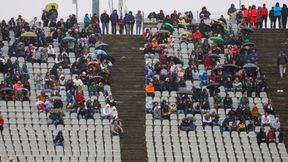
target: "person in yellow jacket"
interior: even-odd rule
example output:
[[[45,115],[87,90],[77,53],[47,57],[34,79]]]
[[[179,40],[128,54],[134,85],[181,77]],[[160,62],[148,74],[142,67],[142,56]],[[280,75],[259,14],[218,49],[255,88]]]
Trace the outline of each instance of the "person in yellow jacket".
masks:
[[[180,16],[178,20],[178,27],[181,28],[185,28],[186,24],[186,21],[183,16]]]
[[[149,96],[154,97],[155,95],[155,89],[152,82],[150,82],[146,87],[146,95]]]

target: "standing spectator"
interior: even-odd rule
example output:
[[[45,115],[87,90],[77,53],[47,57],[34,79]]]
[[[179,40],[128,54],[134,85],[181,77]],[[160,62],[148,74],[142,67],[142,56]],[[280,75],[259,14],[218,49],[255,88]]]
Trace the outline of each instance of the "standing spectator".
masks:
[[[251,13],[249,13],[250,15],[250,21],[251,27],[256,27],[256,23],[258,15],[258,13],[255,5],[254,4],[249,12]]]
[[[125,21],[126,33],[128,35],[133,35],[133,28],[135,21],[135,19],[132,12],[130,10],[129,13],[125,15],[124,20]]]
[[[90,18],[88,14],[86,13],[84,18],[83,19],[83,20],[85,27],[89,27],[88,26],[90,22]]]
[[[41,18],[43,22],[43,27],[47,27],[49,22],[49,13],[47,11],[43,10],[43,12]]]
[[[58,17],[58,12],[53,4],[52,9],[49,10],[49,15],[50,23],[50,27],[52,23],[53,25],[55,22],[55,25]]]
[[[276,24],[276,17],[274,15],[274,8],[273,6],[269,12],[270,26],[270,28],[275,28]]]
[[[140,35],[140,34],[142,30],[142,25],[143,17],[140,10],[139,9],[136,15],[135,14],[136,26],[136,35]]]
[[[229,15],[229,19],[231,19],[232,15],[236,12],[236,9],[234,4],[231,4],[230,8],[228,10],[227,14]]]
[[[281,10],[282,14],[281,12],[282,16],[282,25],[283,29],[286,29],[287,21],[288,12],[287,5],[285,4],[283,4],[282,11]]]
[[[102,25],[102,33],[105,34],[105,29],[106,31],[106,33],[109,34],[109,22],[110,20],[109,15],[108,15],[106,10],[105,9],[103,13],[102,13],[100,17]]]
[[[116,26],[119,20],[119,17],[117,13],[117,10],[113,10],[113,12],[110,16],[110,18],[112,29],[112,34],[116,34]]]
[[[123,18],[123,16],[120,16],[119,20],[118,21],[119,30],[119,34],[122,35],[124,31],[125,22]]]
[[[203,19],[210,19],[210,17],[211,13],[209,12],[205,6],[203,7],[202,8],[202,9],[200,13],[200,18]]]
[[[278,27],[281,28],[281,20],[282,12],[281,14],[282,9],[279,4],[279,2],[277,2],[274,8],[274,13],[275,19],[274,28],[276,28],[276,22],[278,18]]]
[[[283,74],[287,73],[286,72],[286,66],[288,62],[288,60],[286,54],[282,51],[280,51],[280,54],[279,54],[277,59],[277,63],[279,67],[280,75],[281,78],[283,78]]]
[[[266,3],[265,5],[264,3],[261,9],[261,17],[262,15],[261,20],[261,27],[263,27],[267,28],[267,23],[268,11],[266,7]],[[264,22],[265,25],[263,25]]]
[[[1,135],[3,135],[4,123],[5,123],[4,118],[1,114],[0,116],[0,127]]]

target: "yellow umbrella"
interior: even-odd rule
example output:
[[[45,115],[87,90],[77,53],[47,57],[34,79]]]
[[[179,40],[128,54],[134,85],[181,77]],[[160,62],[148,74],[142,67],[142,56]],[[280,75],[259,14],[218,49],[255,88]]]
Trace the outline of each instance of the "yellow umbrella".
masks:
[[[21,37],[37,37],[37,34],[33,32],[25,32],[21,34]]]
[[[58,4],[56,3],[48,3],[45,7],[45,11],[49,12],[52,8],[53,5],[57,11],[58,9]]]

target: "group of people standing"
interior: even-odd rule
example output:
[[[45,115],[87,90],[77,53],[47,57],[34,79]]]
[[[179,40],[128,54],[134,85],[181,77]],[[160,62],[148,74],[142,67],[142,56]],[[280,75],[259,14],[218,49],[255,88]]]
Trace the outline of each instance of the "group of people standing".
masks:
[[[269,17],[270,23],[270,28],[276,28],[277,20],[278,22],[278,28],[281,28],[286,29],[287,23],[288,12],[287,5],[285,4],[281,7],[279,3],[277,2],[269,11],[266,7],[266,4],[262,4],[264,5],[258,7],[258,9],[255,5],[249,6],[247,9],[244,4],[241,7],[241,12],[238,12],[237,11],[233,3],[228,11],[228,15],[232,16],[231,15],[237,12],[236,18],[242,20],[246,23],[251,27],[256,28],[267,28],[267,21]]]
[[[111,32],[112,34],[116,34],[118,31],[120,35],[125,33],[128,35],[133,35],[134,33],[134,26],[136,23],[136,34],[139,35],[141,34],[142,28],[143,17],[141,11],[139,10],[135,16],[133,15],[132,11],[130,11],[123,16],[118,14],[117,10],[113,10],[112,14],[110,16],[108,15],[106,10],[104,10],[104,11],[100,16],[100,20],[102,24],[102,34],[109,34],[109,23],[111,23]]]

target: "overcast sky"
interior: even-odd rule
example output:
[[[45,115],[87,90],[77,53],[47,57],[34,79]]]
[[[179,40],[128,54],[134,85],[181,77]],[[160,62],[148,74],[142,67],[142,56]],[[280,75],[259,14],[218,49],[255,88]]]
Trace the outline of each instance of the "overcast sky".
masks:
[[[145,16],[146,14],[152,11],[158,11],[162,9],[167,12],[173,11],[175,9],[182,12],[184,11],[191,10],[196,14],[197,10],[200,10],[202,6],[206,6],[209,11],[218,13],[225,14],[231,3],[234,3],[238,8],[239,4],[239,0],[126,0],[127,11],[131,10],[135,12],[138,10],[141,10],[145,12]],[[50,2],[55,2],[59,4],[59,12],[60,16],[65,18],[70,14],[75,12],[75,5],[71,4],[73,0],[0,0],[0,19],[10,19],[11,17],[15,17],[20,14],[25,18],[30,19],[36,16],[40,17],[43,9],[46,4]],[[86,13],[91,13],[91,8],[92,0],[78,0],[79,4],[79,18]],[[266,3],[269,8],[276,3],[276,0],[241,0],[246,5],[256,4],[257,6]],[[109,5],[109,0],[100,0],[100,11],[102,12],[104,9],[110,12]],[[114,8],[118,6],[118,0],[114,0]],[[278,0],[281,4],[288,1],[287,0]]]

